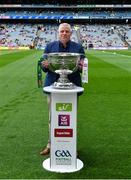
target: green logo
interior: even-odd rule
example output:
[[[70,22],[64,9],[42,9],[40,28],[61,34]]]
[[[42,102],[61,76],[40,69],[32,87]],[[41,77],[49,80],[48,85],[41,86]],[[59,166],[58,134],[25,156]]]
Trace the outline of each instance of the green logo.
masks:
[[[72,103],[56,103],[56,111],[72,111]]]

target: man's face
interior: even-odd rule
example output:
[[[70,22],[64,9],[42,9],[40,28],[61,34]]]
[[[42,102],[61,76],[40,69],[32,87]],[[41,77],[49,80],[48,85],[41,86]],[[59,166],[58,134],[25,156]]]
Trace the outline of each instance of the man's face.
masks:
[[[59,40],[63,43],[65,44],[66,43],[70,40],[71,34],[71,32],[69,28],[65,26],[62,26],[59,30]]]

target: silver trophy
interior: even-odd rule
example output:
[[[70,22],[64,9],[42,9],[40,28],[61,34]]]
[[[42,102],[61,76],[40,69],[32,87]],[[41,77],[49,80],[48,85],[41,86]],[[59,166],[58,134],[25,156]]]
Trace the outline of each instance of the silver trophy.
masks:
[[[48,55],[49,67],[50,71],[54,72],[60,75],[59,79],[53,84],[54,88],[63,89],[71,89],[75,87],[75,85],[71,82],[70,82],[68,78],[68,74],[70,74],[76,71],[78,67],[78,63],[80,59],[80,54],[76,53],[49,53]]]

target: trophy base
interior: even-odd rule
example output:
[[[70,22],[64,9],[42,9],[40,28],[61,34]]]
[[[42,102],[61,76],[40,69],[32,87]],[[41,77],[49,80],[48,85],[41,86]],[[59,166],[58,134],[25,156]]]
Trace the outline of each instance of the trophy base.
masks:
[[[55,82],[53,85],[54,88],[59,89],[74,89],[75,87],[76,86],[72,83],[67,83]]]

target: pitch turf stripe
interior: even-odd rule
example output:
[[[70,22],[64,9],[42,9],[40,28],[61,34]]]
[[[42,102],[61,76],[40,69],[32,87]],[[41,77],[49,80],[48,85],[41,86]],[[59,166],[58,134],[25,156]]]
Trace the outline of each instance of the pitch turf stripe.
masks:
[[[97,51],[93,52],[89,52],[88,54],[94,57],[94,59],[97,58],[98,58],[103,61],[113,65],[129,72],[131,72],[131,57],[127,55],[126,57],[126,55],[116,54],[110,52],[106,52],[102,53],[102,51]],[[91,59],[93,60],[93,58]]]
[[[16,61],[13,63],[8,64],[8,65],[1,68],[0,73],[0,96],[1,94],[0,103],[0,108],[4,108],[6,105],[8,106],[14,97],[17,98],[17,96],[21,96],[21,90],[22,92],[24,91],[33,85],[30,83],[33,83],[34,88],[37,89],[37,76],[36,72],[37,66],[37,61],[39,58],[41,54],[41,52],[31,52],[33,53],[25,57],[18,61]]]
[[[104,54],[108,54],[114,56],[114,55],[118,55],[127,57],[131,58],[131,51],[129,50],[124,50],[126,51],[120,50],[122,51],[115,50],[115,51],[101,50],[89,50],[91,51],[87,51],[86,50],[87,54],[91,54],[94,55],[95,54],[103,56]]]
[[[127,55],[117,54],[118,53],[114,54],[113,53],[114,57],[112,58],[110,58],[106,59],[108,58],[103,58],[102,56],[101,60],[102,60],[109,63],[114,65],[129,72],[131,72],[131,57]]]
[[[18,61],[25,57],[26,59],[26,56],[31,55],[33,52],[33,54],[37,52],[35,51],[31,52],[33,51],[20,51],[16,52],[7,54],[4,54],[0,56],[0,68],[4,66],[8,66],[6,65],[11,64],[15,62],[16,61]]]
[[[102,51],[102,53],[111,54],[115,56],[116,56],[116,55],[125,57],[130,58],[131,58],[131,55],[126,55],[121,53],[115,52],[117,51],[112,52]]]
[[[17,52],[21,52],[18,50],[0,50],[0,56],[6,54],[11,54],[15,52],[16,53]]]

